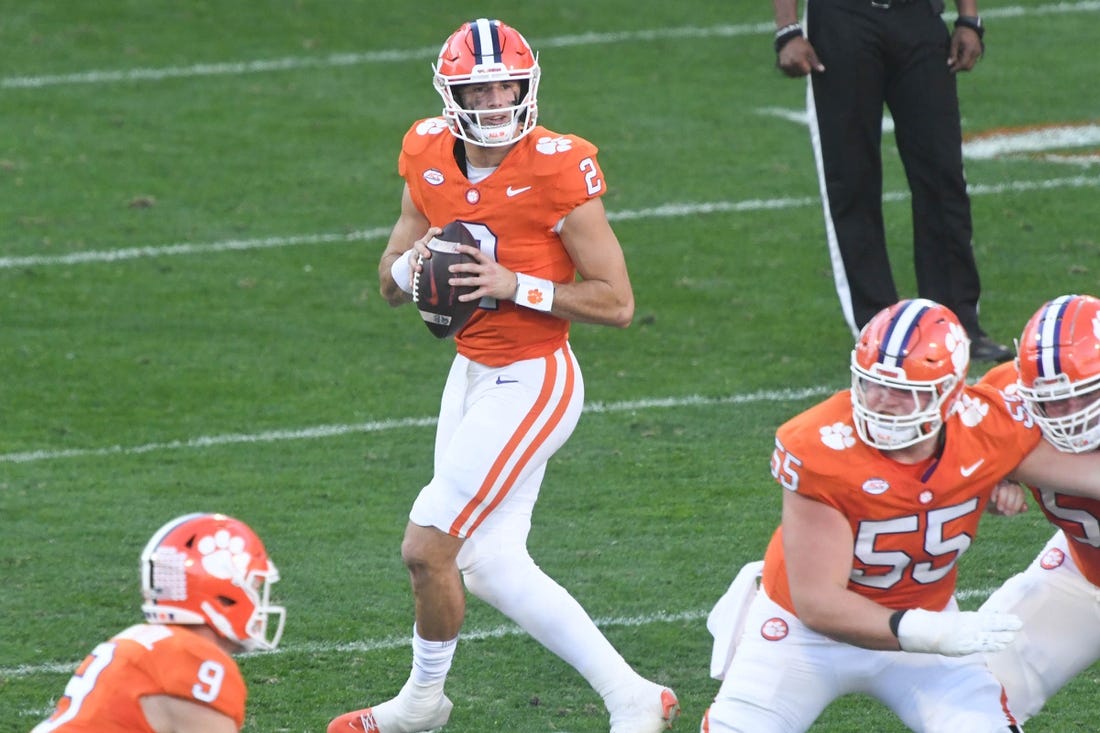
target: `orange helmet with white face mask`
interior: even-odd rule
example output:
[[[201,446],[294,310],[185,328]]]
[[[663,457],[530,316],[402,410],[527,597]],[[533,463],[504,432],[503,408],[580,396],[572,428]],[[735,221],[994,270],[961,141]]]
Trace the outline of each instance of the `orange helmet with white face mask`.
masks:
[[[281,637],[286,609],[269,603],[270,586],[278,580],[278,573],[259,537],[243,522],[225,515],[196,513],[177,517],[160,528],[149,541],[141,555],[141,569],[144,615],[148,623],[206,625],[221,636],[248,651],[275,649]]]
[[[926,299],[904,300],[879,312],[862,330],[851,356],[852,387],[851,396],[855,426],[861,439],[870,446],[886,450],[905,448],[935,435],[956,408],[964,386],[969,364],[969,339],[955,314],[944,306]]]
[[[480,18],[465,23],[446,40],[433,67],[435,88],[444,102],[443,116],[453,134],[460,139],[480,146],[493,147],[509,145],[528,134],[536,125],[537,111],[537,91],[540,73],[537,56],[519,32],[498,20]],[[517,80],[521,90],[512,105],[492,110],[467,108],[462,97],[462,87],[473,84],[481,84]],[[505,121],[490,120],[504,115],[508,117]]]
[[[1076,453],[1096,450],[1100,445],[1100,299],[1085,295],[1064,295],[1043,304],[1027,323],[1017,344],[1018,391],[1046,439],[1061,450]]]

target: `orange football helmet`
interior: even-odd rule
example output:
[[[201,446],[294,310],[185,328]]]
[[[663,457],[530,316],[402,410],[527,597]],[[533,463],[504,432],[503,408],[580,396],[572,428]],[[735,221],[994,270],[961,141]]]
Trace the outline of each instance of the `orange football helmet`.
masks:
[[[1018,391],[1046,439],[1061,450],[1076,453],[1091,451],[1100,446],[1100,299],[1085,295],[1064,295],[1043,304],[1027,323],[1017,344]]]
[[[540,74],[537,56],[519,32],[498,20],[480,18],[465,23],[446,40],[433,67],[435,88],[444,102],[443,116],[453,134],[460,139],[480,146],[493,147],[509,145],[528,134],[536,125],[537,111],[537,91]],[[463,85],[519,80],[521,87],[520,95],[511,107],[490,110],[466,109],[460,96]],[[502,124],[486,124],[481,121],[483,116],[500,114],[510,112],[510,120]]]
[[[935,435],[955,409],[964,386],[969,364],[969,339],[955,314],[946,307],[926,299],[904,300],[879,312],[862,330],[851,355],[852,388],[851,396],[855,426],[860,437],[866,444],[879,449],[894,450],[910,446]]]
[[[207,625],[220,635],[248,651],[275,649],[281,637],[285,620],[285,608],[269,604],[270,587],[279,577],[259,537],[242,521],[220,514],[195,513],[177,517],[160,528],[148,542],[141,555],[143,610],[147,623]],[[269,638],[268,625],[274,616],[278,622]]]

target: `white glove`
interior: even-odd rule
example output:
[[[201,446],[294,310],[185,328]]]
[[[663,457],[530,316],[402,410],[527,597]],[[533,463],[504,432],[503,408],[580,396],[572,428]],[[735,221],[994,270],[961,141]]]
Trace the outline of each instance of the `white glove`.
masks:
[[[921,609],[909,609],[901,617],[897,632],[900,645],[903,651],[933,653],[949,656],[960,656],[981,652],[995,652],[1003,649],[1013,642],[1017,632],[1023,624],[1020,618],[1011,614],[984,612],[934,612]]]

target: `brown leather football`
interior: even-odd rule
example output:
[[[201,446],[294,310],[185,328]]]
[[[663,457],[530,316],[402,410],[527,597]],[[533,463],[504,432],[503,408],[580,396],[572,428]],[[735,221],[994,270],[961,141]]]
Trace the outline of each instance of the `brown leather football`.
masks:
[[[462,222],[455,221],[446,225],[440,233],[427,244],[432,257],[419,260],[422,270],[414,276],[413,289],[413,298],[425,323],[432,334],[441,339],[451,338],[462,328],[478,306],[479,300],[464,302],[458,300],[459,295],[473,292],[477,288],[470,286],[452,286],[447,282],[452,276],[448,268],[454,264],[476,261],[472,256],[457,251],[458,243],[478,248],[478,242]]]

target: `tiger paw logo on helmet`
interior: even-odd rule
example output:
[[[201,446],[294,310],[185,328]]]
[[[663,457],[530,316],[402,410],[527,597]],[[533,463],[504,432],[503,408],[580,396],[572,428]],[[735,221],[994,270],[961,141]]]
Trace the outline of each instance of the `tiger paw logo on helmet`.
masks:
[[[966,370],[970,361],[969,350],[969,338],[960,323],[949,323],[944,342],[945,347],[950,351],[952,363],[956,372]]]
[[[231,534],[227,529],[220,529],[212,535],[202,536],[197,543],[198,550],[202,556],[201,562],[204,570],[215,578],[228,579],[238,575],[243,576],[247,574],[252,555],[247,550],[247,543],[244,537]]]

